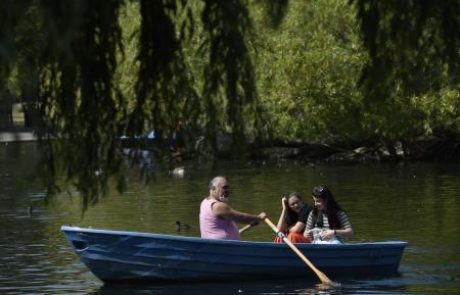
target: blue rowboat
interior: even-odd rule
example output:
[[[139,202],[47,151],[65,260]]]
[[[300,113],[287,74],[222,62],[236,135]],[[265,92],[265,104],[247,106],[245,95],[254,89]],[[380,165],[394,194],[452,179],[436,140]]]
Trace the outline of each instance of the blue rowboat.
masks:
[[[70,244],[82,261],[96,277],[105,282],[139,281],[154,282],[207,281],[245,279],[252,278],[256,279],[296,277],[316,279],[315,275],[287,245],[268,242],[213,240],[200,238],[150,233],[119,231],[63,226],[61,228]],[[342,276],[396,275],[404,249],[407,243],[402,241],[333,244],[295,244],[299,249],[316,267],[329,276]]]

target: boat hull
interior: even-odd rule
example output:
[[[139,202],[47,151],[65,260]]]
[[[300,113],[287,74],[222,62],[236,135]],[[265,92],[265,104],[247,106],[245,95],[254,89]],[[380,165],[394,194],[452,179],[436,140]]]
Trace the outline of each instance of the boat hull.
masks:
[[[123,281],[171,282],[178,281],[206,281],[244,279],[259,279],[291,277],[315,278],[315,274],[304,263],[286,244],[278,244],[269,242],[211,240],[191,237],[133,232],[92,229],[62,226],[62,230],[72,247],[86,266],[101,280],[106,282]],[[399,265],[406,242],[396,241],[337,244],[296,244],[300,251],[319,269],[328,275],[339,276],[349,276],[392,275],[397,274]]]

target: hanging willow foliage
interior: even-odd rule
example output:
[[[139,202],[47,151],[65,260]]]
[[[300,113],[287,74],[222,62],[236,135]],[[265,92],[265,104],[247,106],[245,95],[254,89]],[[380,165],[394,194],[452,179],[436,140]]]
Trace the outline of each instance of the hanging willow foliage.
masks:
[[[181,49],[181,45],[175,29],[175,20],[181,9],[177,4],[186,4],[182,1],[176,4],[176,1],[154,1],[142,0],[140,8],[141,17],[140,40],[140,49],[138,57],[140,64],[139,77],[137,85],[137,96],[134,110],[129,116],[128,134],[141,134],[147,125],[156,131],[156,137],[161,141],[164,137],[164,132],[169,132],[169,128],[165,130],[165,126],[172,126],[176,116],[181,116],[181,107],[186,97],[193,95],[187,80],[187,70],[183,62],[184,58]]]
[[[23,104],[36,113],[34,124],[42,141],[44,160],[41,166],[50,193],[58,191],[58,176],[64,175],[66,183],[73,183],[83,197],[83,208],[97,201],[104,193],[109,179],[120,170],[121,156],[117,149],[120,135],[135,136],[154,129],[159,141],[169,134],[177,117],[184,117],[190,125],[202,128],[210,145],[217,150],[216,134],[222,130],[233,134],[234,149],[241,151],[250,137],[253,142],[265,137],[262,130],[264,119],[263,106],[257,94],[253,58],[257,51],[251,40],[254,34],[250,9],[262,4],[270,18],[269,25],[274,28],[280,25],[289,4],[289,0],[221,0],[188,1],[184,0],[59,0],[2,0],[0,4],[0,88],[5,88],[13,74],[18,81]],[[351,0],[357,9],[357,16],[361,23],[363,41],[369,53],[370,61],[363,74],[363,85],[367,86],[369,97],[389,97],[386,91],[398,87],[419,91],[439,85],[445,81],[458,85],[460,22],[460,10],[458,1],[401,1]],[[135,33],[137,55],[132,72],[122,72],[122,75],[132,75],[135,86],[131,97],[126,96],[115,78],[124,54],[123,27],[120,22],[122,9],[133,4],[141,21]],[[200,62],[205,61],[199,78],[184,52],[192,41],[200,43]]]
[[[367,96],[372,99],[383,99],[389,97],[387,89],[401,88],[410,94],[422,93],[431,89],[440,89],[445,80],[452,86],[457,87],[459,82],[460,42],[460,2],[456,0],[438,1],[422,1],[414,0],[404,1],[392,0],[388,1],[368,0],[351,0],[357,7],[358,18],[361,23],[362,40],[369,53],[371,62],[364,68],[362,81],[366,89]]]
[[[239,0],[220,1],[216,0],[207,0],[202,16],[205,31],[208,35],[209,45],[209,63],[205,70],[206,78],[204,88],[204,95],[209,113],[208,135],[215,134],[217,126],[222,126],[224,122],[228,121],[233,131],[235,143],[245,143],[245,132],[243,115],[245,108],[253,106],[255,102],[255,89],[254,72],[248,49],[247,38],[251,32],[251,23],[247,9]],[[217,146],[215,140],[212,145]]]
[[[83,197],[83,209],[99,200],[106,190],[109,177],[116,175],[120,168],[121,156],[117,149],[120,135],[135,136],[154,129],[159,142],[166,137],[178,117],[186,117],[190,124],[206,130],[207,140],[215,144],[215,134],[220,128],[235,135],[235,143],[243,139],[246,131],[244,121],[260,116],[255,110],[255,79],[248,48],[251,24],[245,1],[204,1],[198,6],[183,0],[128,1],[120,0],[95,1],[87,0],[32,0],[6,1],[0,2],[0,79],[5,85],[14,67],[19,73],[23,103],[37,114],[34,121],[43,151],[42,173],[51,194],[59,191],[58,178],[63,175],[65,183],[72,183]],[[137,73],[124,73],[136,76],[135,97],[124,97],[114,79],[119,55],[123,56],[122,28],[120,24],[120,9],[133,2],[137,5],[140,24],[137,35],[139,40]],[[202,47],[207,48],[208,64],[205,70],[205,81],[202,100],[192,84],[193,77],[185,62],[183,51],[185,42],[191,41],[200,12],[205,43]]]
[[[17,52],[15,49],[15,32],[14,28],[19,24],[27,7],[28,1],[22,0],[17,1],[13,0],[7,0],[3,1],[0,1],[0,86],[4,87],[14,62],[17,57]]]
[[[126,105],[112,79],[116,68],[116,52],[121,49],[121,31],[118,21],[118,14],[122,2],[117,0],[101,1],[69,1],[44,1],[40,3],[44,13],[44,27],[47,33],[47,46],[40,61],[40,81],[41,112],[44,121],[43,136],[58,136],[59,140],[48,141],[45,164],[53,173],[44,173],[50,176],[49,183],[50,191],[53,192],[56,175],[54,173],[63,169],[66,173],[67,181],[73,182],[75,186],[84,196],[84,208],[90,203],[94,203],[101,194],[105,192],[108,177],[118,170],[120,162],[115,143],[120,133],[120,112]],[[62,158],[62,167],[53,167],[58,163],[53,159]]]

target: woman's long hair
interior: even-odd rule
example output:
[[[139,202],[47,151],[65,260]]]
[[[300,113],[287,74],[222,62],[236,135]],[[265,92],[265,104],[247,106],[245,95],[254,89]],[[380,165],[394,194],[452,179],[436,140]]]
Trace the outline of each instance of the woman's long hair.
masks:
[[[286,224],[292,224],[298,221],[299,219],[298,213],[292,210],[288,203],[287,205],[287,213],[284,220]],[[289,204],[289,200],[289,199],[296,196],[303,205],[304,203],[303,199],[299,192],[293,191],[291,191],[284,195],[284,196]]]
[[[322,199],[326,206],[326,213],[328,220],[330,229],[334,229],[339,227],[339,222],[338,218],[337,213],[343,209],[340,206],[336,201],[333,196],[331,192],[326,186],[321,185],[313,187],[313,195],[314,197]],[[314,205],[313,211],[313,215],[314,225],[318,227],[323,227],[323,219],[322,212]]]

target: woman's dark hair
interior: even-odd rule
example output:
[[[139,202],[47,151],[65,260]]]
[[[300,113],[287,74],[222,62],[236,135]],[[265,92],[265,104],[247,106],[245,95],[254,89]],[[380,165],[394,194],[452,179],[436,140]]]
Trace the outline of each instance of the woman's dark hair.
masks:
[[[341,211],[342,209],[333,196],[330,190],[324,185],[314,187],[312,192],[314,197],[322,199],[325,203],[326,207],[326,214],[328,219],[329,225],[331,229],[338,228],[339,222],[337,216],[338,211]],[[313,217],[315,222],[315,226],[323,227],[323,218],[319,211],[316,205],[313,209]]]
[[[290,225],[294,224],[298,221],[299,217],[298,218],[298,213],[294,212],[288,205],[286,208],[287,209],[287,213],[285,219],[286,224]],[[303,199],[300,193],[296,191],[291,191],[287,193],[283,196],[286,198],[287,202],[289,202],[289,199],[293,197],[297,197],[303,204]]]
[[[285,197],[289,200],[292,197],[296,197],[300,200],[303,201],[303,199],[300,193],[296,191],[291,191],[286,194],[285,193]]]

